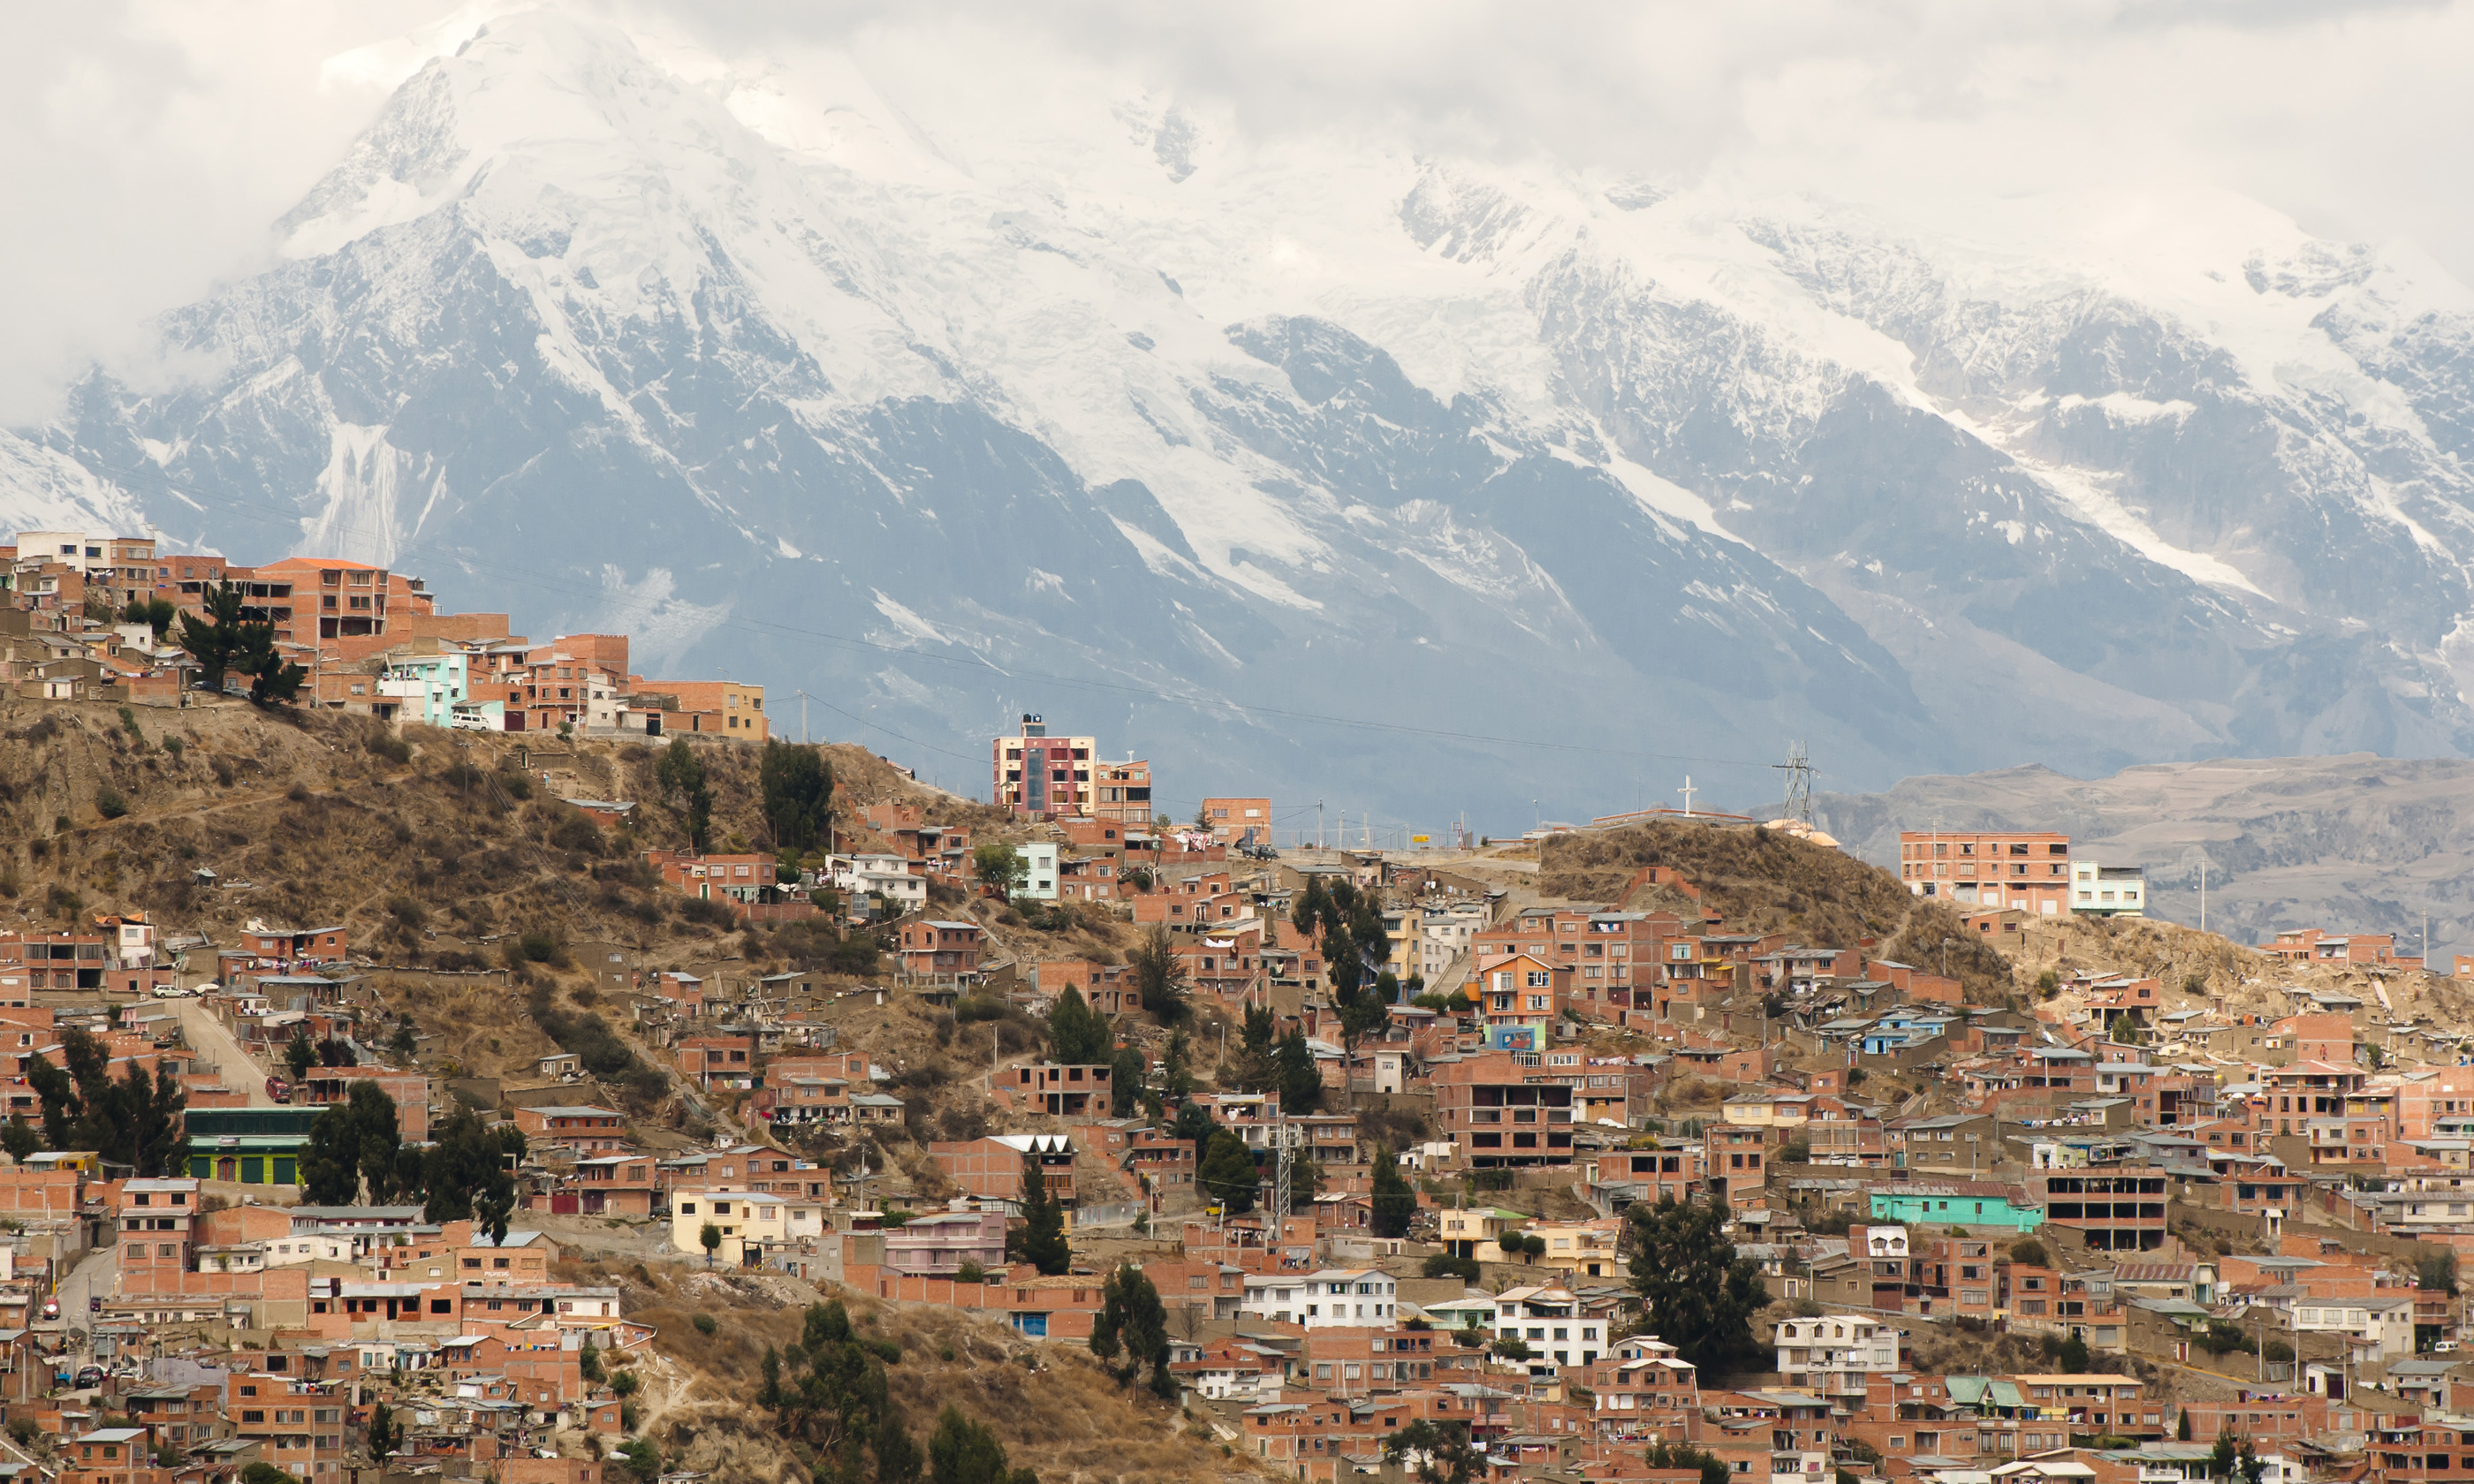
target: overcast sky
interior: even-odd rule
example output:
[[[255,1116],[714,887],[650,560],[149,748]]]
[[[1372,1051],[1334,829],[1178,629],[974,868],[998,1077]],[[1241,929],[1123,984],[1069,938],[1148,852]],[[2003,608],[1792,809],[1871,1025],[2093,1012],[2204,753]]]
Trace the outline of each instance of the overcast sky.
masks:
[[[1232,7],[1119,3],[832,5],[747,0],[725,6],[579,0],[586,7],[694,36],[720,54],[769,57],[926,27],[968,40],[956,57],[1003,56],[1001,28],[1037,27],[1039,42],[1090,56],[1253,130],[1337,132],[1439,150],[1554,155],[1647,176],[1717,179],[1885,203],[2010,196],[2050,188],[2211,185],[2249,194],[2328,236],[2410,242],[2474,282],[2474,197],[2463,189],[2474,133],[2474,4],[2320,4],[2306,0],[2046,0],[2046,4],[1817,3],[1473,5],[1446,0],[1298,0]],[[329,68],[336,55],[406,34],[451,35],[510,5],[492,0],[98,0],[50,5],[0,6],[0,185],[10,215],[0,257],[0,423],[41,418],[58,384],[90,359],[138,357],[144,320],[268,262],[268,226],[312,183],[383,100],[383,68]]]

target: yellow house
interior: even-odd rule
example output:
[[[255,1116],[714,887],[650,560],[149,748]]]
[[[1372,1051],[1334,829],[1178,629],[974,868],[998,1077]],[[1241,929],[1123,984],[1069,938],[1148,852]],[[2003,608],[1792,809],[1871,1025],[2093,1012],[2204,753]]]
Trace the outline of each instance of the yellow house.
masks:
[[[1503,1233],[1520,1231],[1531,1219],[1525,1213],[1489,1208],[1470,1209],[1445,1209],[1440,1212],[1439,1239],[1453,1256],[1492,1260],[1500,1257],[1494,1246]]]
[[[1725,1101],[1721,1107],[1722,1121],[1740,1126],[1770,1127],[1801,1127],[1810,1121],[1811,1093],[1777,1093],[1757,1091],[1739,1094]]]
[[[824,1228],[822,1203],[745,1190],[680,1190],[673,1193],[672,1243],[681,1253],[704,1255],[703,1231],[710,1224],[721,1237],[712,1254],[713,1262],[737,1266],[750,1264],[767,1244],[821,1237]]]
[[[1528,1260],[1530,1264],[1583,1278],[1613,1278],[1624,1273],[1615,1249],[1622,1220],[1610,1217],[1582,1221],[1532,1222],[1523,1233],[1540,1238],[1546,1247],[1542,1255]]]

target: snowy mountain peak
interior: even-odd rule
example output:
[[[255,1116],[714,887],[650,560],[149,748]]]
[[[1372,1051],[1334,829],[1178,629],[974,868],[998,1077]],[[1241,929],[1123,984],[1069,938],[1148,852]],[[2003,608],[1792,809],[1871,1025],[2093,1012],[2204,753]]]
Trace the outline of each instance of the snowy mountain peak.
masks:
[[[342,551],[422,570],[451,603],[515,609],[530,633],[627,625],[649,665],[766,674],[887,730],[868,740],[981,757],[987,728],[1020,707],[1065,715],[1153,759],[1178,793],[1357,785],[1395,808],[1487,808],[1560,777],[1577,806],[1620,797],[1670,755],[1735,765],[1749,801],[1785,737],[1808,738],[1841,785],[2032,759],[2075,771],[2219,753],[2462,752],[2474,740],[2467,555],[2474,550],[2474,308],[2462,285],[2410,255],[2316,240],[2239,198],[2007,201],[1953,225],[1806,197],[1743,201],[1691,180],[1612,180],[1558,162],[1418,157],[1339,135],[1263,135],[1101,66],[969,84],[856,54],[745,66],[552,7],[496,10],[330,66],[402,79],[374,123],[279,227],[286,262],[163,320],[165,351],[219,370],[170,393],[88,377],[59,424],[0,437],[0,497],[21,521],[148,519],[199,543]]]

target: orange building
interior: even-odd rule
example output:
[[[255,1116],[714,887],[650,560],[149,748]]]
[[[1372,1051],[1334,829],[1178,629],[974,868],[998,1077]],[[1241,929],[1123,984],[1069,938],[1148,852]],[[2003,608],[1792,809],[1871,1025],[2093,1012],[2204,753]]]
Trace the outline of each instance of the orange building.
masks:
[[[1900,875],[1913,895],[1948,898],[1970,907],[2018,910],[2045,917],[2067,914],[2070,889],[2070,836],[2052,831],[1902,831]]]

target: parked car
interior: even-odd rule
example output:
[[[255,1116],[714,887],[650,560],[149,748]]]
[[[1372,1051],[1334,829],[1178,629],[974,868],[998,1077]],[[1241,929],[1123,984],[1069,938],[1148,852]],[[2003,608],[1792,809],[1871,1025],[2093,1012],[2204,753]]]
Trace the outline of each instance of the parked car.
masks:
[[[106,1377],[106,1373],[102,1367],[90,1364],[80,1369],[76,1374],[75,1386],[81,1389],[95,1387],[102,1385]]]
[[[57,1298],[46,1300],[42,1306],[41,1317],[46,1320],[58,1320],[61,1316],[61,1308]]]
[[[104,1300],[101,1294],[90,1294],[88,1302],[88,1313],[98,1313],[102,1311]]]
[[[282,1078],[269,1077],[265,1084],[265,1092],[275,1103],[288,1105],[289,1101],[289,1086]]]

